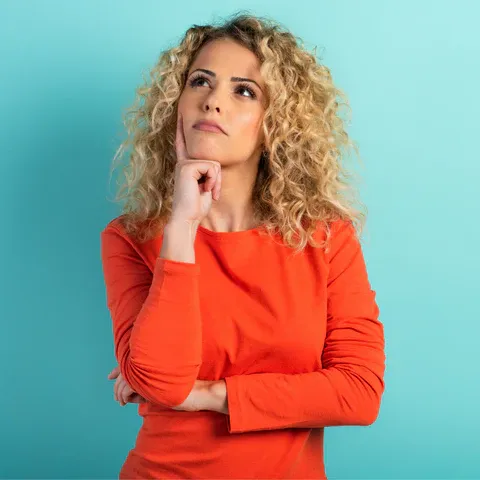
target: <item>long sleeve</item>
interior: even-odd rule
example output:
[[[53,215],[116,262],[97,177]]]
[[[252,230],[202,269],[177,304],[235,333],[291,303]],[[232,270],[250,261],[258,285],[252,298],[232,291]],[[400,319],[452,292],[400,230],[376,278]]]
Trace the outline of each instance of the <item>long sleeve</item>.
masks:
[[[362,250],[351,223],[342,221],[335,223],[332,229],[331,250],[326,256],[329,266],[327,285],[327,328],[322,357],[322,367],[319,371],[297,374],[264,373],[226,377],[228,409],[227,422],[229,433],[288,428],[318,428],[332,426],[371,425],[377,418],[384,389],[384,378],[385,362],[383,325],[378,321],[379,311],[376,301],[376,292],[371,289]]]
[[[101,234],[101,254],[107,301],[113,324],[114,350],[121,372],[127,383],[137,392],[149,401],[170,407],[178,405],[184,401],[192,389],[200,368],[202,351],[202,336],[198,289],[199,265],[174,261],[157,257],[153,272],[134,245],[114,227],[108,226]]]

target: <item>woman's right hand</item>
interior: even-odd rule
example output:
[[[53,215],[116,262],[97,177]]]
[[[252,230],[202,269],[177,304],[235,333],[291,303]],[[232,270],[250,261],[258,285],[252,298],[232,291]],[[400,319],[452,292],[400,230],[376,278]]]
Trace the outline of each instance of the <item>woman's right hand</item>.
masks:
[[[218,200],[220,194],[221,184],[221,166],[219,162],[207,160],[196,160],[188,158],[185,139],[183,129],[183,121],[181,115],[178,114],[176,134],[176,148],[177,162],[175,170],[175,176],[172,212],[170,221],[179,220],[198,224],[206,216],[210,209],[212,204],[212,199]]]

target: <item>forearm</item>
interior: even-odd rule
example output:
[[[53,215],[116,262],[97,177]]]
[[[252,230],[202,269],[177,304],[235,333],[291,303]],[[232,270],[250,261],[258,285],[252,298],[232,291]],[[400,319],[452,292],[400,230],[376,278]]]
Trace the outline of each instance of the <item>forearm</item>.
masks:
[[[162,244],[155,268],[154,279],[149,290],[149,295],[133,325],[130,338],[128,363],[124,361],[122,365],[125,378],[129,379],[136,390],[155,403],[170,405],[179,403],[191,388],[193,379],[197,377],[201,362],[201,326],[198,293],[198,266],[195,262],[194,246],[197,227],[195,223],[176,220],[166,224],[164,229]]]
[[[178,220],[174,220],[166,224],[164,230],[162,246],[159,257],[178,262],[190,263],[195,264],[195,255],[194,246],[198,223]],[[228,415],[226,384],[224,380],[211,381],[202,395],[204,397],[201,401],[203,405],[202,410],[207,410],[214,411]],[[199,387],[203,390],[205,386]]]
[[[195,263],[194,244],[197,227],[196,223],[185,223],[177,219],[166,224],[161,251],[153,266],[147,264],[138,249],[118,226],[111,225],[101,233],[101,254],[106,286],[107,304],[112,317],[115,355],[123,376],[132,389],[150,402],[170,406],[178,405],[187,397],[198,374],[202,363],[202,329],[199,292],[200,265]]]

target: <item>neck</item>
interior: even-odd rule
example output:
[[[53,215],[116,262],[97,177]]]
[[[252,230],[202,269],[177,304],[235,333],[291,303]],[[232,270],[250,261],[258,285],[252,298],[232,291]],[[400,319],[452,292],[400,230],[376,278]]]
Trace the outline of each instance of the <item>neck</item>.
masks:
[[[253,213],[252,194],[258,170],[258,163],[251,165],[247,163],[243,163],[239,165],[222,166],[222,183],[219,201],[212,200],[212,205],[209,212],[200,223],[200,225],[210,230],[218,232],[231,232],[248,230],[257,226],[254,220]]]

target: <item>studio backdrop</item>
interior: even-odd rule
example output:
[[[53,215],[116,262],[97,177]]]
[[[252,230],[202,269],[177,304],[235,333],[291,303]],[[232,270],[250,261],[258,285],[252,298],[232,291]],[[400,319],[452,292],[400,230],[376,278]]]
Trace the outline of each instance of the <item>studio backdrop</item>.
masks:
[[[122,408],[113,398],[113,382],[106,378],[116,363],[113,351],[112,322],[107,308],[100,256],[100,232],[120,211],[120,205],[112,201],[116,191],[115,174],[110,178],[111,161],[124,135],[121,116],[162,50],[174,45],[189,26],[211,22],[242,10],[276,19],[296,34],[330,69],[335,83],[347,94],[351,108],[350,136],[358,145],[362,163],[357,166],[360,194],[369,211],[362,243],[371,283],[375,290],[386,337],[386,387],[378,420],[369,427],[334,427],[325,429],[326,472],[331,479],[480,479],[480,378],[479,374],[480,168],[479,155],[480,1],[440,0],[289,1],[269,0],[183,2],[91,0],[1,0],[0,5],[0,147],[2,230],[0,237],[1,313],[0,358],[0,478],[115,478],[142,422],[133,403]]]

